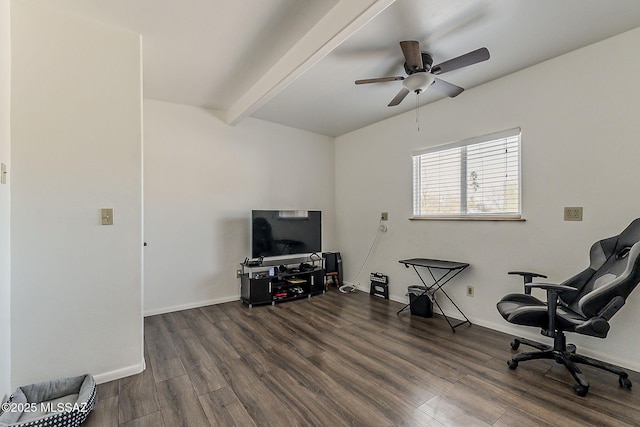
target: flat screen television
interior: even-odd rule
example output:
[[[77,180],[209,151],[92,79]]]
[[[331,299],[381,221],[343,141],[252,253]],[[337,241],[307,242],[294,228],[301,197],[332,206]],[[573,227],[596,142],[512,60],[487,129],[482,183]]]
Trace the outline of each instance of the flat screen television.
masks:
[[[322,248],[321,239],[321,211],[293,210],[253,210],[251,231],[252,241],[252,258],[321,252]]]

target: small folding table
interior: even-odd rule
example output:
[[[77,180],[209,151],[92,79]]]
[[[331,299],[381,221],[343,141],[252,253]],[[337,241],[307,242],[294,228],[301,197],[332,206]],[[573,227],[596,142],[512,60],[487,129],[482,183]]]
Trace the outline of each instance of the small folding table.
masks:
[[[420,258],[413,258],[399,261],[407,268],[412,267],[425,287],[422,295],[428,295],[437,306],[454,333],[457,327],[467,323],[471,326],[471,323],[461,310],[449,296],[442,287],[470,265],[468,263],[440,260]],[[442,292],[464,318],[465,320],[457,324],[453,325],[448,316],[444,313],[435,296],[438,291]],[[433,282],[431,285],[427,285],[424,280],[417,267],[426,269],[430,275]],[[398,314],[407,309],[411,305],[409,303],[396,313]],[[436,278],[435,271],[439,272],[440,276]]]

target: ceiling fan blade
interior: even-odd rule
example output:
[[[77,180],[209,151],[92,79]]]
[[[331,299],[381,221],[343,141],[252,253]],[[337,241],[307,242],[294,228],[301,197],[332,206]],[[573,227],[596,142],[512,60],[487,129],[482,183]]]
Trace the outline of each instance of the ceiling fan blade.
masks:
[[[420,50],[420,46],[418,41],[401,41],[400,44],[408,69],[415,71],[424,69],[424,65],[422,59],[422,55]]]
[[[392,81],[404,80],[404,77],[398,76],[396,77],[388,77],[378,78],[368,79],[356,80],[355,83],[357,85],[363,84],[376,83]]]
[[[432,67],[431,72],[437,75],[458,69],[478,63],[489,59],[490,55],[487,48],[484,47],[468,53],[436,65]]]
[[[431,87],[436,90],[445,94],[450,97],[455,97],[464,91],[463,88],[453,84],[437,78],[435,80]]]
[[[388,105],[389,106],[395,106],[401,103],[402,101],[410,92],[409,90],[403,87],[400,91],[392,100]]]

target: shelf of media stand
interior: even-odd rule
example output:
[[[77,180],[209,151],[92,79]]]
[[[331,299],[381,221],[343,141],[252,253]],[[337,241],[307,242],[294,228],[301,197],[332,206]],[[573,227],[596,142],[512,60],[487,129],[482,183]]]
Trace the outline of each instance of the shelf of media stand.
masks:
[[[320,267],[314,267],[313,269],[302,271],[291,270],[286,273],[279,273],[271,277],[264,275],[267,273],[245,273],[241,275],[241,298],[242,302],[247,303],[250,308],[255,304],[274,303],[294,300],[302,298],[309,298],[313,295],[324,293],[324,276],[325,270]]]

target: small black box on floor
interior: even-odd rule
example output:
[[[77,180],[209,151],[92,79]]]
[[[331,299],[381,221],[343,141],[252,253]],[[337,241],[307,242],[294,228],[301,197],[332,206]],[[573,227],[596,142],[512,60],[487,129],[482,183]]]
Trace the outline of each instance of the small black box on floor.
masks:
[[[433,303],[430,297],[423,286],[417,286],[413,285],[408,287],[408,292],[410,304],[410,311],[412,315],[428,318],[433,317]]]
[[[385,299],[389,299],[388,280],[388,276],[384,275],[380,273],[371,273],[370,276],[371,283],[370,284],[370,295],[374,295]]]

